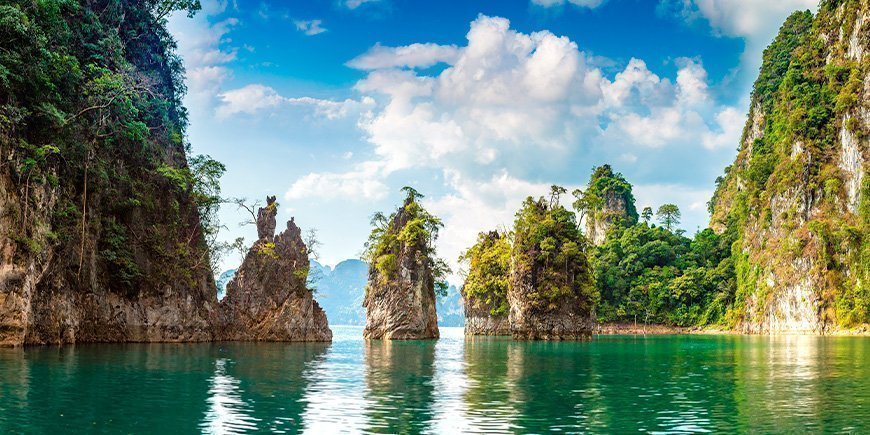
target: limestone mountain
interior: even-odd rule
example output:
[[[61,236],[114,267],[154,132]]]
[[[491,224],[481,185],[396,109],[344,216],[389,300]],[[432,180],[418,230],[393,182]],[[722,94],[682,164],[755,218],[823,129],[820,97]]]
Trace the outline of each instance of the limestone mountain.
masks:
[[[407,196],[402,206],[388,218],[377,214],[373,220],[374,227],[366,247],[366,259],[370,264],[368,282],[363,304],[366,309],[366,325],[363,336],[372,339],[430,339],[439,337],[436,309],[435,288],[439,287],[439,294],[448,288],[443,279],[449,269],[435,254],[434,242],[442,225],[440,219],[428,213],[419,203],[421,196],[411,188],[406,188]]]
[[[514,238],[511,252],[510,281],[507,293],[510,329],[513,336],[518,339],[571,340],[590,338],[593,322],[593,305],[596,298],[592,275],[586,254],[587,241],[578,228],[575,215],[559,204],[557,197],[535,199],[528,197],[517,215],[514,227]]]
[[[761,70],[753,90],[749,114],[735,161],[717,181],[716,193],[710,203],[712,229],[733,240],[732,251],[737,279],[736,295],[728,315],[729,323],[743,332],[822,332],[855,327],[870,322],[870,179],[868,175],[870,118],[870,6],[865,0],[823,0],[815,17],[809,12],[797,12],[787,19],[773,43],[765,50]]]
[[[576,199],[574,206],[581,214],[580,220],[585,223],[585,236],[595,245],[601,245],[605,240],[607,232],[614,223],[621,223],[629,227],[639,221],[631,186],[620,173],[615,173],[607,163],[594,169],[589,181],[585,190],[578,190],[574,192]]]
[[[511,335],[508,317],[509,311],[507,296],[509,280],[511,249],[507,234],[492,231],[479,234],[477,242],[462,255],[461,261],[467,263],[468,270],[461,291],[463,296],[465,316],[465,335]]]
[[[274,197],[269,197],[265,207],[259,209],[257,223],[258,239],[251,248],[226,288],[226,296],[219,304],[221,317],[219,338],[225,340],[270,341],[331,341],[332,335],[325,313],[314,299],[312,290],[308,288],[309,261],[307,248],[302,239],[301,231],[291,218],[285,230],[275,236],[277,205]]]
[[[183,70],[159,8],[180,5],[198,7],[198,2],[163,3],[143,0],[39,2],[12,0],[0,3],[0,113],[0,219],[0,344],[9,345],[90,341],[184,341],[212,339],[216,305],[208,244],[217,228],[214,224],[222,165],[205,157],[187,155],[184,139],[186,112],[180,102],[184,91]]]

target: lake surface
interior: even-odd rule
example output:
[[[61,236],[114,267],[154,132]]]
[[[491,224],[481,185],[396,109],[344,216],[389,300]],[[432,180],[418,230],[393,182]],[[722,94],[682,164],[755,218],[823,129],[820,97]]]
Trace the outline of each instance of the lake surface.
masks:
[[[97,344],[0,350],[0,433],[86,431],[137,433],[245,432],[258,431],[325,433],[341,432],[440,433],[471,432],[718,432],[870,432],[870,338],[851,337],[639,336],[601,336],[587,343],[515,342],[505,338],[464,338],[460,328],[442,328],[442,339],[436,342],[364,342],[361,327],[334,327],[335,338],[332,344],[221,343],[205,344]]]

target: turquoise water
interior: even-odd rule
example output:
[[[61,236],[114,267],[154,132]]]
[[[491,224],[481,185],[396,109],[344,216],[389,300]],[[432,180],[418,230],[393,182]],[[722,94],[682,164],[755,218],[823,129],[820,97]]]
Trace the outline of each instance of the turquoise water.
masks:
[[[254,343],[87,345],[0,350],[0,432],[95,431],[117,433],[169,433],[262,431],[324,433],[342,432],[441,433],[472,432],[690,432],[870,432],[870,338],[846,337],[644,336],[603,336],[586,343],[515,342],[501,338],[464,339],[460,328],[442,328],[442,339],[436,342],[363,342],[360,327],[334,327],[335,341],[330,344],[296,344]]]

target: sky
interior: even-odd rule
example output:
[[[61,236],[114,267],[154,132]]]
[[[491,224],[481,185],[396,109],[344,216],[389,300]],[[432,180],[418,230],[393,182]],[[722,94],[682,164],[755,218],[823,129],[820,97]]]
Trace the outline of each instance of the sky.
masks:
[[[445,222],[438,243],[439,254],[455,266],[458,255],[475,241],[477,232],[509,227],[524,197],[545,195],[552,184],[581,189],[595,166],[608,162],[633,185],[638,209],[674,202],[682,209],[682,227],[689,235],[708,226],[707,202],[713,193],[715,179],[735,157],[761,55],[787,16],[795,10],[816,10],[816,0],[463,0],[434,2],[410,0],[203,0],[203,10],[192,19],[177,13],[168,23],[185,66],[188,91],[184,101],[189,113],[188,139],[195,154],[207,154],[227,165],[221,188],[224,196],[263,200],[267,194],[279,197],[279,223],[293,218],[302,229],[316,228],[320,242],[318,261],[328,265],[359,256],[368,235],[370,218],[375,211],[392,212],[402,200],[401,186],[411,185],[425,195],[424,205]],[[257,237],[254,226],[241,226],[245,213],[228,204],[221,209],[225,241],[244,236],[249,243]],[[242,260],[237,255],[225,258],[222,267],[233,268]]]

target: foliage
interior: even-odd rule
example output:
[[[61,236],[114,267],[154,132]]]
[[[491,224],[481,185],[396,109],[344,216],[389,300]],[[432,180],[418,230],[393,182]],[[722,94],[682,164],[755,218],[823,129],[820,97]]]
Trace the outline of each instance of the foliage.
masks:
[[[625,206],[625,216],[630,224],[637,222],[638,216],[631,184],[627,182],[621,173],[615,173],[608,163],[594,168],[585,191],[578,189],[573,192],[576,200],[573,204],[574,209],[580,214],[580,221],[586,216],[593,219],[599,219],[604,218],[600,214],[607,210],[608,202],[617,199]]]
[[[719,322],[733,297],[733,270],[730,257],[730,244],[726,237],[719,236],[709,229],[698,232],[693,240],[674,233],[662,227],[651,226],[644,222],[629,226],[618,226],[609,235],[604,244],[596,249],[592,260],[600,301],[596,311],[599,321],[620,321],[637,320],[686,326],[711,324]]]
[[[553,310],[567,298],[577,298],[582,308],[591,309],[596,297],[586,256],[586,240],[579,230],[575,215],[557,202],[548,201],[543,198],[536,200],[529,196],[516,216],[514,227],[514,242],[512,248],[512,267],[515,274],[533,277],[534,292],[526,296],[536,305],[545,310]]]
[[[681,213],[678,207],[674,204],[663,204],[657,209],[656,215],[662,225],[669,231],[673,231],[675,226],[679,225],[681,217]]]
[[[450,273],[450,269],[446,262],[438,257],[434,244],[443,225],[441,220],[427,211],[418,201],[424,196],[409,186],[402,189],[406,196],[403,206],[388,217],[378,211],[371,219],[372,229],[364,248],[362,259],[374,267],[383,283],[397,278],[400,266],[399,261],[402,256],[411,256],[415,261],[420,262],[431,273],[436,295],[446,296],[448,287],[446,278]]]
[[[480,233],[475,244],[461,255],[460,262],[468,265],[468,270],[465,276],[465,282],[461,290],[463,297],[467,303],[479,302],[489,309],[491,315],[496,316],[506,315],[509,309],[507,298],[507,293],[509,285],[509,273],[511,253],[511,245],[507,234],[493,231],[486,233]]]
[[[187,120],[181,100],[184,93],[183,70],[164,18],[174,10],[184,10],[191,14],[201,7],[198,0],[63,0],[49,1],[7,0],[0,7],[0,147],[7,158],[0,170],[14,182],[21,200],[17,232],[19,241],[36,240],[41,244],[62,242],[60,258],[66,258],[76,279],[86,282],[89,273],[109,277],[109,286],[127,290],[148,287],[156,291],[209,266],[208,245],[215,245],[217,180],[224,167],[206,157],[193,157],[188,167],[184,137]],[[51,189],[57,200],[56,212],[38,213],[40,196],[33,193],[35,189]],[[84,260],[92,246],[98,248],[97,264]],[[140,279],[147,272],[148,283]]]

